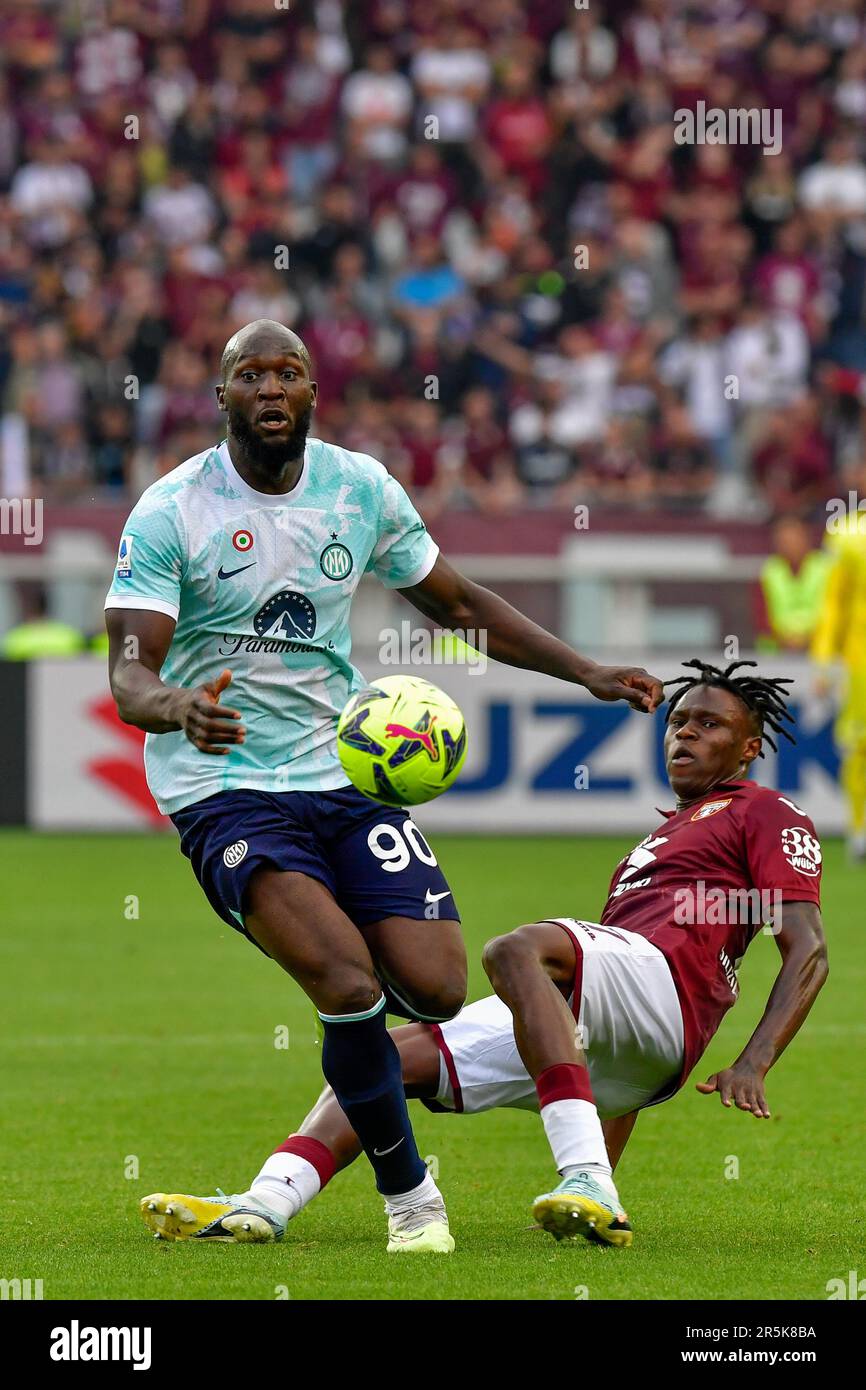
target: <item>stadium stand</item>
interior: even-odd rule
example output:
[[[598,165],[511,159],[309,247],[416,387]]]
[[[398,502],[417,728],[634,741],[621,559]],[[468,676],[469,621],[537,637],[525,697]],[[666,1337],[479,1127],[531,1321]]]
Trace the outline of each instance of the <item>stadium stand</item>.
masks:
[[[318,432],[379,456],[420,495],[427,517],[465,508],[506,515],[592,502],[617,511],[759,518],[794,509],[814,518],[859,461],[866,366],[866,171],[860,158],[866,97],[866,23],[857,0],[722,0],[710,6],[650,0],[577,9],[569,0],[373,0],[361,5],[314,0],[78,0],[67,5],[20,0],[0,17],[0,388],[5,478],[54,502],[124,501],[215,437],[214,363],[230,329],[257,315],[275,317],[304,333],[317,359],[323,402]],[[782,111],[782,149],[769,156],[757,145],[677,145],[672,118],[700,96],[720,108],[761,106]],[[729,374],[739,378],[738,400],[717,389]]]

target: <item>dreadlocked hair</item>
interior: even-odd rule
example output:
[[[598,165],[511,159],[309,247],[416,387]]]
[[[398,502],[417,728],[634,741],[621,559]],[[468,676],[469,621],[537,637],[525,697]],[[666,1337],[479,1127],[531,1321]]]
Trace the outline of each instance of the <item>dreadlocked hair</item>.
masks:
[[[683,666],[696,669],[699,675],[677,677],[664,682],[665,686],[679,687],[669,698],[666,721],[682,697],[690,690],[702,685],[722,688],[735,694],[756,717],[762,735],[777,753],[778,747],[771,734],[765,731],[765,725],[776,734],[783,736],[794,744],[796,739],[784,725],[784,721],[794,724],[794,719],[787,707],[788,691],[783,688],[793,682],[791,678],[749,676],[734,676],[734,672],[743,667],[756,667],[756,661],[741,660],[733,662],[724,670],[697,659],[682,662]]]

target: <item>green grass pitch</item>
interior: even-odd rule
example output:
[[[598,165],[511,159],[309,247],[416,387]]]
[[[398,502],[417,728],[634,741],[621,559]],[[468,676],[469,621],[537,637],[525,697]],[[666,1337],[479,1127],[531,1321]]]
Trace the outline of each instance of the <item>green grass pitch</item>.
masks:
[[[3,900],[0,969],[4,987],[2,1173],[0,1277],[43,1279],[44,1298],[247,1299],[825,1299],[827,1281],[866,1267],[863,1184],[866,937],[863,930],[866,871],[848,867],[837,842],[827,846],[824,911],[830,946],[831,976],[806,1026],[768,1081],[772,1120],[759,1122],[687,1087],[676,1099],[641,1116],[617,1177],[637,1235],[629,1252],[556,1244],[530,1228],[530,1201],[554,1176],[541,1125],[532,1114],[499,1112],[477,1117],[436,1116],[412,1104],[421,1154],[435,1157],[458,1247],[453,1257],[386,1257],[381,1203],[364,1160],[335,1181],[272,1248],[154,1243],[138,1220],[137,1197],[153,1190],[243,1190],[268,1152],[298,1123],[320,1088],[320,1063],[310,1006],[295,985],[211,913],[173,837],[0,834]],[[634,839],[461,839],[439,836],[434,842],[463,914],[471,967],[470,999],[487,992],[478,957],[487,937],[541,915],[597,915],[613,865]],[[772,939],[761,936],[741,969],[742,999],[727,1017],[693,1081],[732,1061],[757,1019],[779,961]],[[274,1046],[280,1028],[288,1029],[288,1049]]]

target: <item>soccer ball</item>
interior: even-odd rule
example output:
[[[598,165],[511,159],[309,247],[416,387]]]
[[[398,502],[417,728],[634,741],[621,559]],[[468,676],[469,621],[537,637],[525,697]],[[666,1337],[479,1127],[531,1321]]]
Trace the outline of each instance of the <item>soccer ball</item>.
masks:
[[[467,737],[463,715],[449,695],[427,681],[413,677],[394,675],[380,678],[348,700],[338,722],[337,743],[341,765],[354,786],[367,797],[392,806],[418,805],[437,797],[455,782],[465,758]]]

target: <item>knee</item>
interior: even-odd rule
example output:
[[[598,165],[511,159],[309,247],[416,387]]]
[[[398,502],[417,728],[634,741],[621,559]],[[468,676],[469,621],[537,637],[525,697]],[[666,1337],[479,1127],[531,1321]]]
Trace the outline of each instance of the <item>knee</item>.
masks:
[[[521,933],[524,929],[520,928],[512,932],[492,939],[485,945],[482,955],[482,964],[488,978],[495,988],[497,979],[501,979],[513,965],[525,962],[528,954],[534,954],[531,944]]]
[[[467,984],[465,969],[457,975],[449,974],[447,978],[435,983],[417,985],[407,994],[406,1001],[421,1021],[444,1022],[454,1017],[460,1010],[465,1002]]]
[[[435,1014],[438,1021],[446,1021],[456,1016],[464,1006],[466,998],[467,984],[465,969],[459,978],[451,978],[441,986],[433,1002]]]
[[[381,994],[381,987],[373,974],[357,969],[334,969],[320,982],[313,995],[318,1011],[323,1014],[346,1015],[366,1012],[375,1005]]]
[[[452,952],[448,961],[448,967],[438,982],[435,994],[435,1011],[437,1019],[444,1021],[454,1017],[465,1005],[468,984],[467,963],[465,948],[461,938],[458,950]]]

